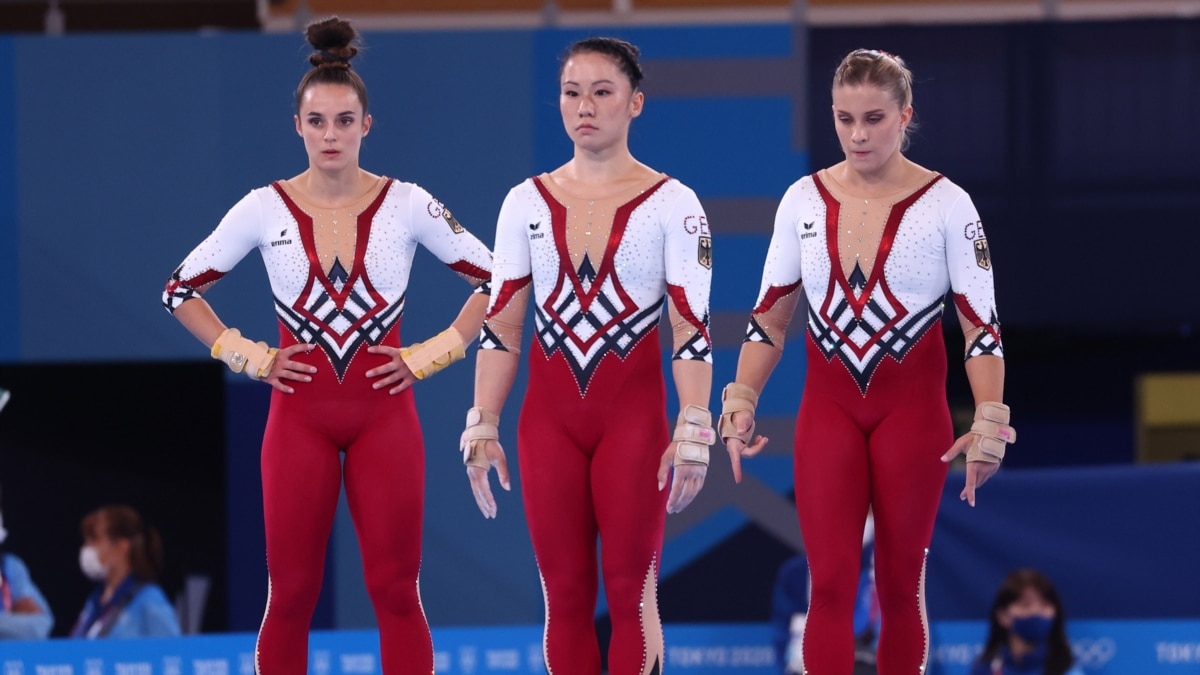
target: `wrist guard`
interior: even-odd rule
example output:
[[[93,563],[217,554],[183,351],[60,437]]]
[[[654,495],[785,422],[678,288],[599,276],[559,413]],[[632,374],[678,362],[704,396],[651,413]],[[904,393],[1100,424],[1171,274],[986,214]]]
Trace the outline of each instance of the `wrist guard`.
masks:
[[[971,431],[976,436],[968,448],[966,458],[968,462],[977,461],[1000,464],[1004,457],[1006,445],[1016,441],[1016,430],[1009,425],[1011,411],[1007,405],[993,402],[984,402],[977,406]]]
[[[227,328],[215,341],[210,352],[212,357],[222,361],[235,373],[245,372],[252,380],[260,380],[268,374],[278,349],[271,348],[264,342],[253,342],[242,336],[237,328]]]
[[[461,337],[455,328],[450,327],[426,341],[414,343],[406,347],[401,348],[400,355],[402,359],[418,380],[422,380],[438,372],[454,362],[465,357],[465,346]]]
[[[679,413],[672,440],[677,443],[673,462],[675,466],[688,465],[698,465],[707,466],[709,462],[709,447],[716,441],[716,435],[711,425],[711,413],[706,409],[693,405],[688,405]]]
[[[733,437],[749,445],[754,435],[755,424],[753,420],[750,427],[745,433],[739,434],[732,420],[733,414],[740,411],[749,411],[753,418],[758,400],[758,394],[751,387],[734,382],[727,385],[722,392],[723,407],[719,423],[719,432],[724,442]]]
[[[499,439],[498,429],[499,416],[481,407],[473,407],[467,411],[466,422],[466,427],[460,438],[460,449],[463,454],[463,462],[465,466],[475,466],[486,470],[491,467],[485,452],[486,441]]]

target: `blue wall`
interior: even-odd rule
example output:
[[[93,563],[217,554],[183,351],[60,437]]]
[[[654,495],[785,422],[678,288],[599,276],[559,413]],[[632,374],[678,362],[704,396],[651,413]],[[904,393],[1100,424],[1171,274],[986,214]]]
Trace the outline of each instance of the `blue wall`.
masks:
[[[1008,330],[1183,328],[1200,319],[1196,272],[1187,255],[1148,258],[1147,251],[1195,251],[1200,234],[1168,214],[1195,212],[1199,135],[1155,133],[1167,108],[1130,103],[1176,97],[1170,111],[1197,108],[1200,69],[1200,21],[1087,27],[1067,36],[1034,26],[899,28],[813,31],[810,72],[790,25],[587,30],[622,35],[643,47],[648,105],[630,135],[635,156],[695,188],[708,209],[716,238],[713,309],[717,387],[732,377],[745,312],[753,302],[776,199],[810,166],[831,160],[826,81],[838,56],[867,42],[907,55],[918,71],[918,114],[926,124],[913,155],[963,184],[977,199],[995,240],[1001,306]],[[0,362],[204,360],[204,350],[160,308],[158,297],[168,273],[247,190],[303,171],[306,157],[292,126],[292,90],[306,69],[304,44],[295,36],[228,33],[0,38]],[[368,49],[356,64],[370,86],[375,127],[363,147],[364,167],[426,186],[486,242],[506,190],[528,175],[555,168],[570,156],[556,106],[556,57],[580,30],[383,32],[365,36]],[[500,519],[484,522],[470,499],[455,449],[473,378],[469,361],[419,385],[417,394],[428,450],[424,596],[431,621],[439,625],[540,621],[540,592],[518,494],[500,495]],[[1096,360],[1121,358],[1072,332],[1041,354],[1027,346],[1010,379],[1028,424],[1011,462],[1052,462],[1068,453],[1081,462],[1131,460],[1131,411],[1102,403],[1103,420],[1053,385],[1077,380],[1090,393],[1121,386],[1133,363],[1097,369]],[[763,422],[777,425],[771,452],[747,468],[760,493],[736,490],[716,463],[701,502],[670,522],[664,572],[669,575],[752,523],[790,521],[790,425],[804,371],[803,350],[793,346],[764,394]],[[258,458],[267,388],[230,378],[226,394],[231,629],[251,630],[258,625],[264,590]],[[263,265],[250,257],[207,295],[224,320],[249,335],[272,340],[276,329]],[[374,623],[362,589],[353,531],[343,510],[336,528],[322,621],[346,628]],[[465,285],[426,256],[418,256],[404,325],[407,339],[419,339],[447,325],[465,294]],[[1143,363],[1185,366],[1200,359],[1192,341],[1187,349],[1158,349]],[[1078,66],[1121,73],[1098,91],[1095,77],[1070,77]],[[1168,165],[1146,164],[1146,146],[1169,141]],[[524,389],[519,379],[503,416],[513,421]],[[482,578],[476,564],[486,557],[493,576]],[[1049,195],[1062,197],[1048,209],[1033,208]],[[1150,90],[1131,68],[1161,84]],[[515,451],[512,424],[501,441]],[[1079,366],[1065,377],[1059,368],[1066,360]],[[1089,59],[1098,49],[1120,61]],[[1082,111],[1070,102],[1091,96]],[[1137,144],[1119,134],[1137,130]]]

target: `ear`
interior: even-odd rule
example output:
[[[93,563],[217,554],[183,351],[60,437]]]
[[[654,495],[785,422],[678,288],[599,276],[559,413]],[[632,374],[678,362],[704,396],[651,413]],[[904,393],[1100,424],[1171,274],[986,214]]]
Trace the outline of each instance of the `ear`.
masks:
[[[301,121],[297,113],[294,117],[294,122],[296,131],[299,136],[303,136],[301,124]]]
[[[911,121],[914,114],[914,109],[912,105],[907,105],[901,111],[901,127],[907,127]]]
[[[373,121],[373,117],[368,113],[363,120],[363,131],[362,135],[363,137],[367,136],[371,128]]]
[[[639,90],[633,94],[631,101],[631,119],[640,116],[644,107],[644,101],[645,97],[643,92]]]

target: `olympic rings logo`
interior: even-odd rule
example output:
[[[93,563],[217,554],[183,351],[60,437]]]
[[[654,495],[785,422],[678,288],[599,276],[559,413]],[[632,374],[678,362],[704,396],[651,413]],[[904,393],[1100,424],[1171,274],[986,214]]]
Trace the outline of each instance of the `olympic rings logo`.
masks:
[[[1102,667],[1114,658],[1117,652],[1116,642],[1112,638],[1104,637],[1095,639],[1087,638],[1072,641],[1072,647],[1073,653],[1081,666],[1087,669],[1096,669]]]

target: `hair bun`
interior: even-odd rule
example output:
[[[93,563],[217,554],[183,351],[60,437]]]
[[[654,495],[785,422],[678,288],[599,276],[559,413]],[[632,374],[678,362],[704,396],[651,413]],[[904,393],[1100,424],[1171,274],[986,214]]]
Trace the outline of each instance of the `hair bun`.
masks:
[[[349,68],[350,62],[358,53],[358,33],[349,22],[334,16],[309,24],[306,30],[306,40],[317,51],[309,57],[309,63],[315,67],[326,66],[330,67]]]

